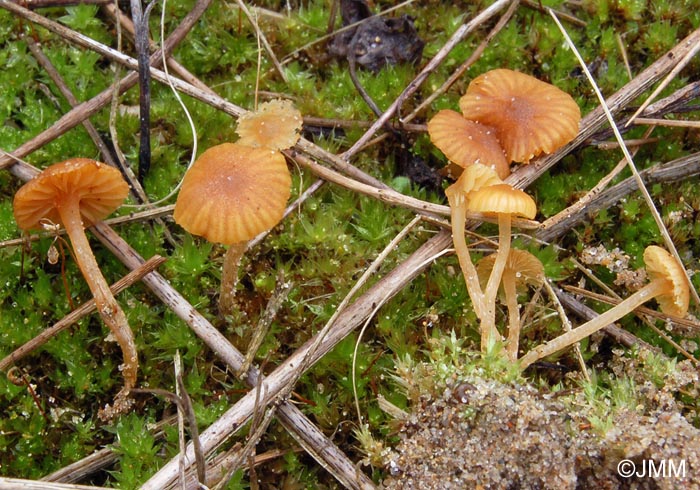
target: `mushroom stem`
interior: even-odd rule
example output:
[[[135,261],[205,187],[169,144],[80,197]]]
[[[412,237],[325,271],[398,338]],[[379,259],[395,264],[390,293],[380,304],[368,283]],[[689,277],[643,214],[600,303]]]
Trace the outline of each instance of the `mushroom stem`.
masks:
[[[453,240],[454,247],[462,270],[468,292],[472,301],[473,307],[478,318],[482,321],[485,311],[484,295],[480,285],[476,269],[471,259],[465,237],[466,203],[462,202],[451,206],[451,220]],[[464,200],[460,195],[459,199]]]
[[[517,293],[515,276],[516,272],[508,268],[504,271],[502,279],[508,313],[509,323],[506,347],[506,352],[509,360],[516,362],[519,344],[519,337],[521,325],[520,322],[520,312],[517,301]]]
[[[219,310],[222,315],[230,314],[233,309],[233,302],[235,295],[235,290],[238,280],[238,272],[241,259],[247,249],[248,241],[243,241],[230,245],[225,255],[223,264],[219,304]]]
[[[65,228],[70,238],[74,253],[74,257],[92,293],[98,311],[103,321],[108,327],[118,343],[122,351],[124,363],[123,371],[124,381],[124,386],[117,397],[125,397],[135,385],[138,371],[138,356],[133,333],[128,324],[125,314],[115,299],[95,259],[84,230],[80,213],[79,198],[71,198],[63,202],[57,208]]]
[[[511,229],[511,215],[508,213],[498,213],[499,233],[499,247],[496,253],[495,261],[484,293],[485,309],[485,314],[482,320],[482,324],[481,329],[482,333],[481,344],[482,352],[486,351],[488,345],[494,340],[500,340],[501,338],[495,326],[495,307],[497,292],[508,258],[510,251]]]
[[[575,329],[571,330],[548,342],[533,349],[520,359],[520,368],[524,369],[536,361],[552,354],[589,336],[602,328],[615,322],[641,305],[659,295],[669,290],[668,280],[660,278],[654,280],[617,305]]]

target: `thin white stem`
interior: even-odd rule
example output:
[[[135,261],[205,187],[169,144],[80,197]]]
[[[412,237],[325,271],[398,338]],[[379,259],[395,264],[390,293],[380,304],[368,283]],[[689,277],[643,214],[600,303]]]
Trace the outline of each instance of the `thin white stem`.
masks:
[[[591,320],[578,327],[563,334],[551,341],[537,347],[521,358],[520,363],[521,369],[524,369],[534,362],[561,350],[587,337],[608,325],[613,323],[643,304],[669,288],[666,280],[659,279],[651,282],[617,305]]]

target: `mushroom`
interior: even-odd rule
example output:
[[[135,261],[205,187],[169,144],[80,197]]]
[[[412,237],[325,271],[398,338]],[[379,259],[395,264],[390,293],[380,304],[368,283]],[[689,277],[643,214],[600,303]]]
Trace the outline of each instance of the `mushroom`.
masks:
[[[604,327],[618,320],[644,303],[655,298],[662,312],[681,317],[686,315],[689,305],[689,285],[682,267],[670,253],[660,247],[652,245],[647,248],[644,253],[644,261],[650,282],[645,286],[612,308],[580,326],[563,334],[551,341],[537,347],[521,358],[520,367],[524,369],[534,362],[554,353],[587,337]]]
[[[580,109],[571,96],[554,86],[522,73],[506,69],[497,69],[485,73],[472,80],[464,96],[460,99],[459,104],[464,117],[496,129],[498,138],[508,161],[527,163],[541,152],[550,153],[572,140],[578,132],[580,117]]]
[[[519,307],[517,301],[518,289],[528,285],[539,286],[544,280],[544,269],[542,263],[533,255],[523,250],[511,249],[506,262],[501,281],[508,311],[509,323],[506,350],[509,359],[513,361],[517,360],[520,330],[521,328]],[[496,254],[492,254],[478,261],[476,268],[481,284],[485,285],[494,266]]]
[[[532,219],[536,216],[536,205],[533,199],[526,193],[507,184],[497,184],[471,191],[467,197],[467,208],[472,211],[478,212],[488,215],[494,215],[498,216],[499,236],[499,246],[496,255],[493,268],[484,293],[485,309],[481,327],[482,331],[482,351],[485,351],[492,340],[496,340],[500,337],[495,327],[495,301],[497,292],[510,250],[511,230],[511,220],[514,215]]]
[[[297,110],[289,100],[276,99],[262,104],[257,110],[246,113],[239,118],[236,131],[239,136],[238,144],[254,147],[262,147],[277,150],[289,148],[295,145],[298,140],[303,121],[301,113]]]
[[[291,178],[284,156],[279,152],[264,148],[255,148],[238,144],[225,143],[210,148],[202,153],[185,175],[174,211],[174,220],[191,234],[202,236],[211,242],[230,245],[224,260],[219,307],[223,314],[229,313],[232,308],[239,262],[246,249],[248,241],[260,233],[273,227],[282,219],[286,203],[291,193]]]
[[[480,286],[477,272],[471,259],[465,237],[465,223],[468,204],[468,194],[477,189],[503,183],[494,169],[478,163],[467,166],[455,183],[449,186],[445,191],[451,210],[451,222],[454,247],[461,267],[467,288],[477,316],[481,319],[485,312],[485,305],[483,292]]]
[[[495,129],[477,122],[467,120],[457,112],[450,110],[440,110],[427,124],[428,131],[432,143],[440,149],[450,161],[464,168],[475,163],[479,163],[493,168],[501,179],[506,178],[510,173],[509,165],[502,148],[497,138]]]
[[[98,312],[121,348],[124,360],[123,374],[124,386],[117,396],[114,409],[118,412],[128,407],[126,399],[130,390],[135,386],[138,368],[138,358],[133,333],[122,310],[112,294],[106,281],[102,274],[93,254],[84,230],[113,212],[126,198],[130,189],[117,169],[91,159],[83,158],[74,158],[50,166],[18,190],[13,203],[15,220],[22,230],[41,229],[41,223],[47,220],[64,226],[72,244],[74,257],[93,295]]]

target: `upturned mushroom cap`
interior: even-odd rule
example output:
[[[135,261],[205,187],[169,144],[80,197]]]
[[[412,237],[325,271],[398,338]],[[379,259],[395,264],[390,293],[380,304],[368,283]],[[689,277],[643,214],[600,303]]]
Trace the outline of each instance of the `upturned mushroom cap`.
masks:
[[[651,281],[662,280],[668,282],[668,293],[657,296],[656,299],[661,310],[666,313],[682,317],[686,315],[689,305],[689,286],[683,269],[673,256],[663,248],[653,245],[646,248],[643,256],[646,267],[647,273]]]
[[[537,286],[541,285],[544,279],[544,269],[540,260],[530,253],[523,250],[515,249],[509,251],[505,269],[514,273],[515,282],[516,286],[521,288],[527,285]],[[485,287],[495,262],[496,254],[492,254],[483,258],[477,263],[476,267],[480,282]]]
[[[507,184],[497,184],[491,186],[483,187],[477,190],[470,192],[467,197],[469,210],[486,214],[507,214],[519,216],[529,219],[533,219],[537,211],[535,202],[528,194]]]
[[[480,75],[471,82],[466,93],[460,100],[459,104],[465,118],[493,127],[497,130],[497,136],[505,152],[508,161],[527,163],[541,152],[550,153],[572,140],[578,132],[580,117],[580,109],[571,96],[554,86],[522,73],[506,69],[496,69]]]
[[[468,120],[458,113],[450,110],[440,110],[427,124],[428,131],[432,143],[440,149],[450,161],[464,168],[472,164],[477,163],[494,168],[501,180],[510,174],[509,165],[504,152],[497,138],[495,129],[480,123]]]
[[[449,186],[445,191],[451,206],[459,205],[466,197],[472,191],[485,187],[504,183],[494,169],[481,164],[476,163],[466,167],[456,182]]]
[[[18,226],[23,230],[40,229],[42,220],[47,219],[56,224],[63,223],[56,207],[63,203],[76,198],[80,204],[80,211],[84,226],[88,226],[102,219],[114,211],[124,201],[130,189],[118,170],[103,163],[88,158],[73,158],[50,166],[20,188],[14,198],[14,215]]]
[[[254,148],[237,144],[225,143],[208,149],[200,156],[186,174],[174,209],[174,220],[190,233],[201,236],[212,242],[231,244],[249,240],[258,234],[276,225],[281,219],[291,191],[291,179],[284,156],[279,152],[264,148]]]
[[[299,132],[302,127],[303,119],[301,114],[289,100],[276,99],[259,105],[258,110],[249,112],[239,118],[236,131],[240,138],[237,143],[243,145],[254,147],[263,147],[278,150],[289,148],[295,145],[300,136]]]

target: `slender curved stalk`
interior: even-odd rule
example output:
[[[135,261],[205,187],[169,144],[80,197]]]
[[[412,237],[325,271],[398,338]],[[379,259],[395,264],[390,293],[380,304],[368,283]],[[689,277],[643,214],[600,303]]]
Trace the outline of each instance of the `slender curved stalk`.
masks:
[[[662,279],[658,279],[651,282],[614,307],[580,326],[563,334],[549,342],[533,349],[520,359],[520,368],[524,369],[534,362],[565,348],[587,337],[606,326],[618,320],[639,306],[668,290],[668,282]]]
[[[508,258],[510,252],[511,236],[511,215],[507,213],[499,213],[498,217],[499,227],[499,247],[496,253],[495,261],[484,293],[485,309],[485,315],[482,319],[481,332],[481,345],[482,353],[486,351],[487,347],[492,341],[501,339],[495,325],[495,306],[497,293]]]
[[[103,321],[108,327],[122,350],[124,365],[122,372],[124,377],[124,386],[116,398],[124,399],[136,383],[138,367],[138,356],[133,333],[128,324],[125,314],[113,296],[105,279],[96,261],[83,228],[80,212],[78,199],[74,198],[63,202],[60,206],[57,206],[61,219],[70,238],[74,253],[74,257],[93,295],[97,309]]]
[[[454,246],[470,297],[477,317],[483,322],[483,318],[486,312],[486,307],[483,294],[476,269],[471,259],[465,237],[466,207],[464,203],[455,203],[451,208],[452,237]]]

